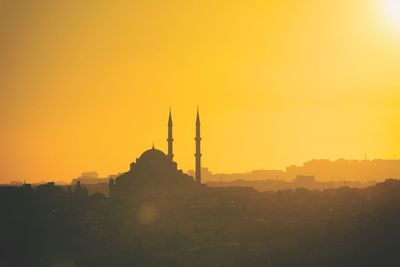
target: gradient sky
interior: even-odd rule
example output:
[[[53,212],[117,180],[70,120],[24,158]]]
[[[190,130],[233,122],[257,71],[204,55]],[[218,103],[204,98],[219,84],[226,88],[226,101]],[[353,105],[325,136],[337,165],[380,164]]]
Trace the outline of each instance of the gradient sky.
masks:
[[[195,106],[200,105],[203,142],[203,165],[217,172],[236,172],[262,168],[277,169],[314,158],[363,158],[366,152],[368,158],[400,158],[400,5],[398,0],[359,0],[205,1],[172,0],[168,1],[80,1],[36,1],[0,0],[0,182],[25,179],[29,182],[48,180],[70,180],[84,171],[96,170],[103,176],[128,170],[129,163],[155,142],[156,147],[166,151],[167,117],[171,105],[174,118],[175,158],[181,168],[186,170],[194,167]]]

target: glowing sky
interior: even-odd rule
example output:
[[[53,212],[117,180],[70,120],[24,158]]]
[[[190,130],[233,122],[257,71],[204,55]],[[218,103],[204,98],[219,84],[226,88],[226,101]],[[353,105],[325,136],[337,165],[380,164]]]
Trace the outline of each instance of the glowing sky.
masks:
[[[314,158],[363,158],[366,152],[369,158],[391,158],[400,156],[400,7],[397,0],[358,0],[206,1],[171,0],[167,1],[80,1],[5,1],[0,0],[0,182],[25,179],[29,182],[48,180],[71,180],[83,171],[96,170],[103,176],[127,170],[130,163],[154,142],[157,147],[166,151],[166,143],[168,107],[172,107],[174,123],[175,159],[185,171],[194,165],[194,127],[196,105],[200,106],[203,141],[203,165],[214,171],[233,172],[264,168],[280,168]]]

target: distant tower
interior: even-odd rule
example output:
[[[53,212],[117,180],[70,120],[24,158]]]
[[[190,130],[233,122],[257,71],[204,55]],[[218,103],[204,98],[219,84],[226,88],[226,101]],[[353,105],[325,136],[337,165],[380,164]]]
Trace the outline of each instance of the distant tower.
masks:
[[[173,142],[172,129],[173,125],[172,121],[171,108],[169,112],[168,127],[168,136],[167,140],[168,144],[168,155],[167,155],[171,162],[172,160],[173,162]]]
[[[200,144],[201,140],[200,131],[200,124],[199,111],[197,108],[196,127],[196,135],[195,140],[196,144],[195,163],[195,179],[196,183],[201,184],[201,153]]]

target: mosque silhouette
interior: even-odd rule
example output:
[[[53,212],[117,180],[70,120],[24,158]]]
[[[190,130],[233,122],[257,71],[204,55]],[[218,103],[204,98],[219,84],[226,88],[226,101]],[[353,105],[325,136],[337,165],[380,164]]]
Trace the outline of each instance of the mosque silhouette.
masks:
[[[123,173],[114,179],[109,179],[109,193],[111,198],[118,199],[129,197],[133,194],[135,195],[142,194],[149,191],[165,191],[166,186],[170,192],[178,190],[187,190],[201,184],[201,153],[200,120],[199,111],[197,108],[196,123],[195,150],[195,179],[177,168],[177,163],[173,161],[173,126],[171,110],[169,111],[168,126],[168,153],[166,154],[160,150],[156,149],[153,144],[152,148],[142,153],[140,157],[130,164],[130,168],[128,172]]]

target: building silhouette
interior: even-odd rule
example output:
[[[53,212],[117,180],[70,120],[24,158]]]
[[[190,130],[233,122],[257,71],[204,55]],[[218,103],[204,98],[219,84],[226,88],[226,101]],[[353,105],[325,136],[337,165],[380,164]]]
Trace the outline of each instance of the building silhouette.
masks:
[[[169,112],[168,127],[168,136],[167,140],[168,144],[168,158],[171,160],[169,161],[173,161],[173,135],[172,130],[173,126],[172,119],[171,108]]]
[[[172,114],[170,109],[168,121],[168,136],[167,138],[168,150],[167,154],[160,150],[155,148],[153,143],[152,148],[143,152],[140,157],[130,164],[130,170],[109,181],[109,193],[111,198],[124,198],[128,196],[142,194],[148,190],[161,192],[166,191],[165,186],[169,192],[176,190],[190,191],[187,187],[192,187],[197,184],[201,184],[201,176],[200,127],[200,119],[199,112],[197,109],[196,120],[195,155],[195,180],[189,175],[178,169],[177,163],[173,161],[173,129]]]
[[[196,125],[196,135],[195,140],[196,144],[195,163],[195,179],[196,183],[201,184],[201,156],[202,156],[201,152],[201,148],[200,144],[201,140],[200,131],[200,122],[199,111],[197,108]]]

